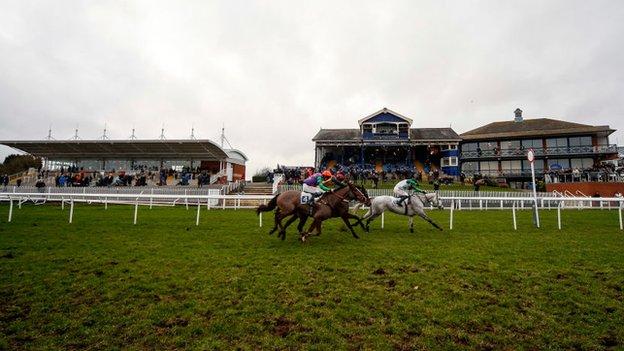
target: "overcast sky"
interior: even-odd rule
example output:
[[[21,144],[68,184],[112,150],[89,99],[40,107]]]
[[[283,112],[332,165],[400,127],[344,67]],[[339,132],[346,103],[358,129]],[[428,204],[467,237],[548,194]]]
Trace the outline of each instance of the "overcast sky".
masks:
[[[0,140],[44,139],[51,124],[55,139],[69,139],[78,124],[81,139],[99,138],[106,122],[111,139],[127,139],[135,126],[137,138],[158,138],[163,123],[167,139],[187,138],[194,124],[196,137],[217,140],[223,123],[230,143],[250,157],[248,176],[262,166],[313,164],[314,147],[311,139],[320,128],[356,128],[358,119],[386,106],[414,120],[413,127],[449,127],[460,133],[493,121],[512,119],[515,108],[523,108],[525,118],[548,117],[615,128],[611,142],[624,143],[624,1],[618,1],[351,1],[227,1],[219,2],[197,1],[2,1],[0,9]],[[0,158],[12,151],[2,148]]]

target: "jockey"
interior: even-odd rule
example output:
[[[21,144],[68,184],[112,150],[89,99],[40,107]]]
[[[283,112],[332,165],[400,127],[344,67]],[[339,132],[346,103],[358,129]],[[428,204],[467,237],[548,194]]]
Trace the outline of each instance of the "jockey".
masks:
[[[331,180],[333,176],[329,170],[327,170],[321,173],[315,173],[310,176],[304,180],[303,185],[303,191],[307,193],[311,194],[315,197],[319,196],[330,189],[325,183]]]
[[[426,192],[420,189],[418,182],[413,178],[410,178],[403,180],[396,184],[393,190],[395,196],[399,198],[396,202],[396,204],[401,206],[404,201],[410,197],[408,191],[413,190],[414,192],[421,193],[425,194]]]
[[[328,188],[330,192],[334,190],[339,189],[347,185],[344,182],[346,178],[346,177],[343,172],[339,172],[334,176],[333,176],[328,180],[324,181],[322,184]]]
[[[314,202],[314,198],[321,196],[324,192],[332,190],[324,183],[330,182],[333,177],[329,170],[326,170],[321,173],[315,173],[310,176],[304,180],[303,185],[303,192],[310,194],[311,196],[308,203],[310,210],[310,215],[312,214]]]

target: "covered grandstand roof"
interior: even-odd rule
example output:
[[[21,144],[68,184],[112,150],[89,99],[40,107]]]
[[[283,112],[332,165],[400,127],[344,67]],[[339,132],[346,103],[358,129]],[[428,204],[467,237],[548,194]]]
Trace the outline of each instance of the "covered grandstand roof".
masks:
[[[187,139],[183,140],[138,140],[54,140],[32,141],[0,141],[1,144],[20,150],[33,155],[50,159],[62,160],[107,159],[169,160],[178,160],[189,159],[213,161],[223,160],[230,157],[247,159],[243,153],[237,150],[225,150],[210,140]]]
[[[459,135],[451,128],[412,128],[410,131],[410,139],[415,140],[452,140],[459,141],[460,139]],[[322,129],[311,139],[314,141],[357,141],[361,140],[361,131],[358,129]]]

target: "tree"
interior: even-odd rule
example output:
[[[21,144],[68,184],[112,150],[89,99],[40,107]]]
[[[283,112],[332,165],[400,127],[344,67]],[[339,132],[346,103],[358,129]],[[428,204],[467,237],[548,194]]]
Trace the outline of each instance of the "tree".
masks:
[[[7,156],[2,164],[0,164],[0,174],[13,174],[25,171],[31,168],[40,168],[42,164],[41,158],[35,157],[31,155],[24,155],[12,154]]]

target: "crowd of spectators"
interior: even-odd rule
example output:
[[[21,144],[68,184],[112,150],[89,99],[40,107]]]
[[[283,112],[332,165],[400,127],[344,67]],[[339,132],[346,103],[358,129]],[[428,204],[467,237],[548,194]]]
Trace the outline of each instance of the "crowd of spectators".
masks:
[[[206,171],[198,170],[192,171],[188,169],[177,170],[169,169],[163,169],[159,171],[155,171],[144,169],[132,171],[118,171],[112,170],[107,172],[86,170],[75,167],[68,167],[55,171],[45,170],[38,173],[38,179],[45,183],[45,180],[53,181],[55,186],[60,187],[112,186],[142,186],[155,185],[159,186],[172,185],[188,186],[194,178],[197,180],[197,186],[200,187],[210,184],[211,175]]]
[[[352,180],[356,182],[363,183],[366,181],[371,181],[374,188],[378,188],[380,183],[391,182],[397,182],[404,179],[414,177],[421,183],[425,175],[414,167],[410,167],[404,164],[388,164],[383,166],[381,171],[377,171],[375,165],[371,164],[355,165],[348,165],[336,164],[329,169],[335,174],[341,172],[346,175]],[[267,175],[267,181],[271,182],[275,173],[284,174],[284,183],[289,185],[296,184],[300,184],[309,176],[315,172],[319,172],[328,168],[322,167],[316,170],[311,167],[303,167],[279,166]],[[437,169],[430,169],[426,174],[426,181],[432,182],[435,185],[452,183],[455,178],[442,175]]]
[[[544,170],[544,181],[547,183],[590,181],[606,182],[611,181],[622,181],[624,178],[624,168],[616,168],[616,166],[610,163],[604,163],[602,164],[593,166],[593,167],[581,169],[577,168],[572,168],[557,170]]]

